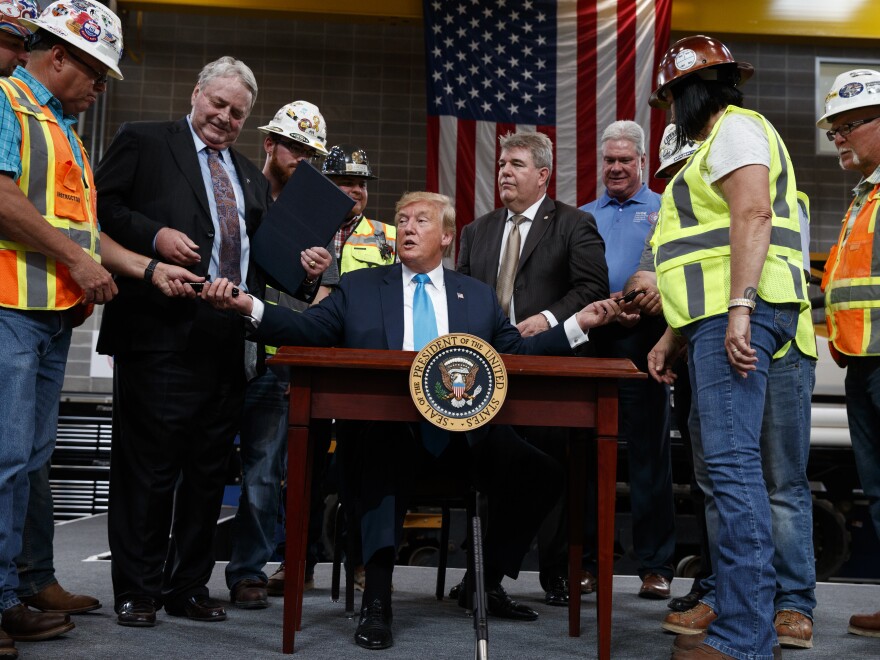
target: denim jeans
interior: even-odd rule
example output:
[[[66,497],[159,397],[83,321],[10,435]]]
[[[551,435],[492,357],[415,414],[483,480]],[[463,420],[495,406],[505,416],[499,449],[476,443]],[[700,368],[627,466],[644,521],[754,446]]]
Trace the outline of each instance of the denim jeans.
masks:
[[[811,618],[815,604],[815,562],[813,549],[812,500],[806,471],[810,445],[811,396],[815,380],[816,360],[807,357],[793,346],[786,355],[770,364],[760,443],[763,472],[769,495],[773,538],[775,549],[773,563],[776,573],[775,611],[795,610]],[[707,524],[711,547],[715,547],[718,517],[699,441],[693,444],[696,476],[706,495]],[[702,581],[702,588],[709,592],[701,599],[709,606],[715,607],[714,574]]]
[[[19,585],[15,560],[21,550],[22,532],[27,511],[29,486],[28,473],[44,466],[52,454],[57,425],[58,407],[71,335],[70,314],[63,312],[27,311],[0,308],[0,344],[3,348],[4,372],[0,382],[0,611],[19,604],[15,590]]]
[[[240,446],[243,476],[239,507],[234,520],[234,538],[231,556],[226,569],[226,581],[230,589],[242,579],[258,579],[265,583],[268,579],[263,569],[274,553],[276,523],[278,515],[281,484],[286,466],[289,370],[285,367],[270,366],[265,373],[247,386],[240,436]]]
[[[26,518],[23,531],[22,548],[16,560],[19,582],[19,586],[16,591],[19,598],[25,598],[36,594],[57,581],[55,577],[53,546],[54,536],[54,521],[53,500],[49,481],[50,465],[48,460],[44,466],[29,473],[29,497]]]
[[[863,491],[868,500],[869,510],[876,534],[880,537],[880,357],[873,356],[859,357],[848,356],[848,363],[845,386],[848,419],[853,450]]]
[[[703,458],[718,512],[716,572],[716,610],[719,616],[708,629],[705,643],[739,660],[771,660],[776,638],[772,622],[776,575],[772,565],[773,553],[770,506],[761,463],[760,438],[769,367],[773,354],[794,337],[799,310],[797,304],[770,304],[760,298],[750,320],[751,332],[750,343],[758,358],[757,369],[743,378],[731,367],[724,344],[728,315],[717,315],[683,326],[682,331],[688,342],[693,400],[699,414]]]

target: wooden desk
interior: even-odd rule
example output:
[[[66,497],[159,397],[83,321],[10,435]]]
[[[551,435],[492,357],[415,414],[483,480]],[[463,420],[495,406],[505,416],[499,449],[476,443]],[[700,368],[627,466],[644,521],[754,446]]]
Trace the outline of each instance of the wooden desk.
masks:
[[[599,659],[610,660],[613,554],[618,422],[617,378],[646,378],[629,360],[503,355],[509,382],[506,402],[491,423],[527,426],[553,426],[571,428],[569,471],[569,518],[570,522],[569,567],[570,596],[569,609],[569,636],[580,636],[582,524],[585,493],[583,477],[586,466],[586,441],[593,435],[587,430],[596,428],[598,492],[598,572],[597,605]],[[308,524],[312,444],[308,439],[311,419],[384,420],[414,422],[423,421],[409,395],[408,374],[415,352],[301,347],[283,347],[271,363],[291,366],[288,448],[288,479],[286,521],[286,571],[283,626],[283,653],[293,653],[295,632],[301,629],[302,599]]]

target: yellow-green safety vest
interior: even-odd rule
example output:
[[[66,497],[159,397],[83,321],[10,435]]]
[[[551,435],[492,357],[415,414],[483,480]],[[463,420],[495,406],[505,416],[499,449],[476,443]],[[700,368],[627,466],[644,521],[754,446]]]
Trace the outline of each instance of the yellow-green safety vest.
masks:
[[[764,128],[770,148],[769,180],[772,221],[770,244],[758,285],[758,296],[771,303],[800,303],[802,313],[809,308],[801,248],[795,175],[786,147],[773,127],[758,113],[734,106],[728,106],[706,139],[666,187],[661,202],[661,213],[653,241],[658,285],[662,298],[665,318],[673,329],[704,318],[727,313],[730,294],[730,208],[723,198],[702,176],[702,165],[721,126],[732,113],[756,118]]]

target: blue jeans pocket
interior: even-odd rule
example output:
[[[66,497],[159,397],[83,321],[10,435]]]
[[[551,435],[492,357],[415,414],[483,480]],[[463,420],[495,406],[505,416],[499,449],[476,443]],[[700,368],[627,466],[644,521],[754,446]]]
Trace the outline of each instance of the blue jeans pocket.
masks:
[[[784,303],[774,305],[774,330],[777,334],[781,344],[793,340],[796,335],[798,318],[800,309],[798,303]]]

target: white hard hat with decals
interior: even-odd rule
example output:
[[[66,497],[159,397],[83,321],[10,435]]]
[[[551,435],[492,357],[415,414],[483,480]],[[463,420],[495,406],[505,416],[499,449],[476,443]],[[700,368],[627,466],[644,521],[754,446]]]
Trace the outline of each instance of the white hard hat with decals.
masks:
[[[301,143],[314,149],[321,155],[328,155],[326,144],[326,126],[324,119],[317,106],[306,101],[298,100],[283,106],[266,126],[262,126],[257,129],[264,133],[280,135]]]
[[[31,31],[20,23],[20,19],[35,18],[40,14],[39,6],[32,0],[0,0],[0,30],[10,33],[23,39],[27,39],[30,35]]]
[[[665,129],[661,139],[659,153],[660,165],[654,176],[658,178],[671,178],[672,174],[667,170],[672,166],[689,158],[699,147],[700,143],[688,140],[681,149],[676,149],[677,137],[677,133],[675,124],[669,124]]]
[[[832,128],[831,118],[843,112],[863,107],[876,105],[880,106],[880,72],[868,69],[854,69],[841,74],[837,77],[825,99],[824,114],[817,122],[817,128],[828,129]]]
[[[123,43],[121,23],[118,17],[105,6],[92,0],[58,0],[50,5],[36,18],[21,18],[21,22],[33,31],[44,30],[54,35],[98,60],[109,68],[108,74],[121,81],[123,77],[118,65],[122,54]]]

